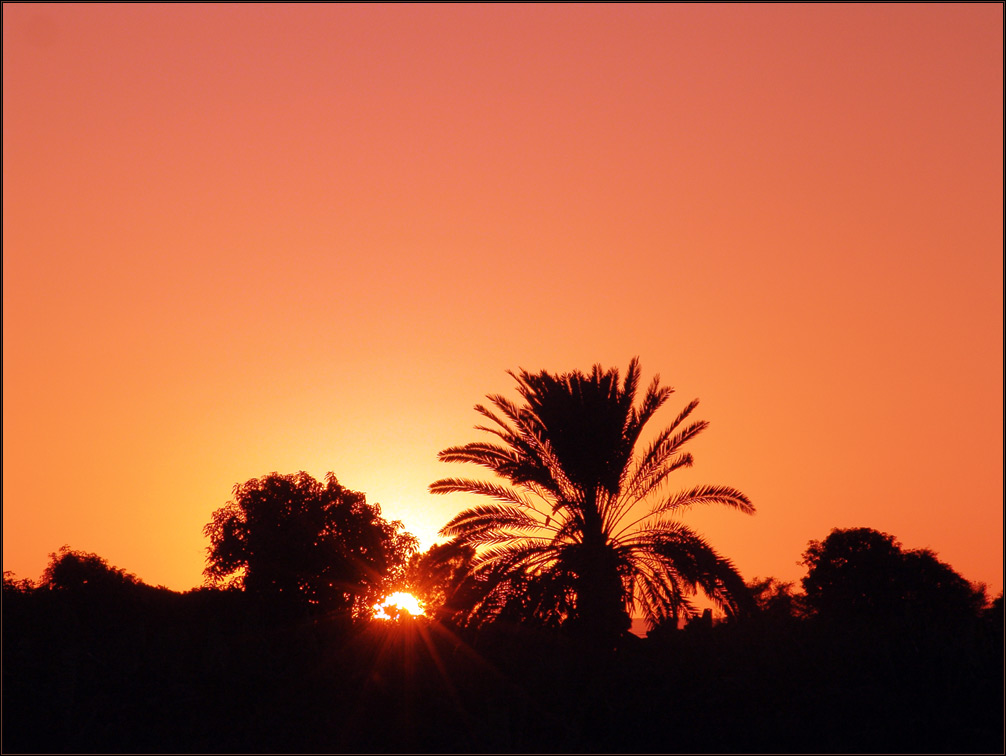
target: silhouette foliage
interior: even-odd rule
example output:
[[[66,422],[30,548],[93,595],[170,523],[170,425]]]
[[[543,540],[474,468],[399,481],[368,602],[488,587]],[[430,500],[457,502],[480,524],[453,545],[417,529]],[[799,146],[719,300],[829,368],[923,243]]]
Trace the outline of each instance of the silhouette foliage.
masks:
[[[496,436],[496,442],[475,442],[442,450],[440,460],[476,464],[509,481],[510,486],[468,478],[445,478],[430,485],[432,493],[475,492],[494,501],[464,510],[440,531],[478,550],[466,586],[477,595],[464,620],[477,625],[493,619],[531,620],[546,626],[564,626],[605,644],[627,632],[633,607],[653,625],[694,614],[691,598],[699,589],[732,615],[748,605],[747,589],[732,564],[678,518],[688,508],[697,504],[722,504],[750,514],[755,510],[745,494],[727,486],[700,486],[672,494],[663,489],[670,473],[694,461],[684,446],[708,426],[706,422],[689,420],[699,401],[692,401],[642,449],[637,449],[645,426],[673,393],[655,377],[636,405],[640,376],[639,361],[633,358],[622,383],[617,369],[604,370],[597,364],[588,375],[578,371],[563,374],[511,372],[523,402],[518,404],[498,394],[487,397],[493,408],[480,404],[474,409],[491,423],[475,428]]]
[[[925,549],[903,551],[893,536],[868,528],[836,529],[823,541],[811,541],[803,556],[809,572],[802,580],[808,607],[818,615],[834,619],[892,620],[902,618],[978,617],[986,601],[984,588],[973,586],[948,565],[938,560],[932,551]]]
[[[645,639],[627,638],[615,651],[589,646],[528,623],[495,622],[476,630],[428,619],[357,622],[348,628],[327,618],[277,617],[273,605],[243,591],[205,587],[182,593],[133,581],[99,557],[63,549],[52,564],[73,567],[70,578],[58,570],[35,586],[6,572],[3,583],[3,752],[21,753],[997,753],[1003,748],[1003,601],[1001,595],[977,617],[966,614],[951,624],[885,622],[882,617],[851,625],[791,615],[789,585],[770,579],[754,583],[760,611],[735,622],[694,621],[682,632],[666,624]],[[416,556],[408,578],[457,599],[451,587],[471,556],[470,548],[454,541]]]
[[[2,588],[4,596],[13,595],[22,595],[29,594],[35,589],[35,585],[32,580],[25,578],[18,578],[13,571],[8,570],[4,570],[2,577]]]
[[[303,472],[288,475],[272,474],[235,486],[233,500],[215,512],[203,531],[210,539],[206,575],[211,583],[241,585],[249,592],[282,603],[327,611],[349,611],[355,616],[366,616],[394,580],[399,579],[409,556],[416,550],[416,538],[403,530],[401,522],[384,520],[379,505],[368,505],[363,494],[343,488],[331,472],[322,483]]]
[[[409,560],[404,583],[407,590],[423,603],[427,616],[448,619],[469,604],[461,590],[475,555],[475,549],[454,540],[443,544],[434,544],[426,552],[414,554]]]
[[[97,554],[73,550],[64,544],[58,552],[50,554],[50,562],[41,576],[40,586],[52,590],[74,590],[113,591],[128,586],[137,586],[141,581],[134,575],[111,565]]]
[[[762,618],[780,621],[802,618],[805,612],[803,596],[794,592],[794,584],[790,582],[784,582],[771,577],[763,579],[756,578],[747,584],[758,613]]]

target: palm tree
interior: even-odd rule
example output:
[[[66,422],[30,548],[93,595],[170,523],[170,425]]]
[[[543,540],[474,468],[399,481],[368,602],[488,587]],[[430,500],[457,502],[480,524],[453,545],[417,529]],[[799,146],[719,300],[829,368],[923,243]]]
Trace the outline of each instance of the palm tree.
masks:
[[[590,374],[510,373],[525,403],[519,405],[500,395],[487,396],[494,409],[478,404],[475,409],[492,424],[475,426],[499,439],[448,448],[438,454],[441,461],[475,463],[512,484],[465,478],[444,478],[430,485],[431,493],[468,492],[490,497],[494,502],[466,509],[446,524],[440,534],[477,549],[467,581],[476,591],[465,620],[477,624],[502,616],[576,628],[586,637],[608,643],[628,630],[630,612],[641,613],[651,627],[696,613],[691,598],[700,590],[729,615],[738,612],[750,599],[745,584],[730,561],[717,554],[706,541],[677,518],[686,508],[698,504],[721,504],[752,514],[755,508],[742,492],[726,486],[698,486],[677,494],[663,491],[669,474],[693,461],[683,447],[709,425],[704,421],[688,421],[699,401],[694,400],[638,454],[635,450],[643,428],[674,391],[654,378],[637,408],[635,402],[640,376],[639,360],[634,358],[621,385],[618,370],[594,366]]]

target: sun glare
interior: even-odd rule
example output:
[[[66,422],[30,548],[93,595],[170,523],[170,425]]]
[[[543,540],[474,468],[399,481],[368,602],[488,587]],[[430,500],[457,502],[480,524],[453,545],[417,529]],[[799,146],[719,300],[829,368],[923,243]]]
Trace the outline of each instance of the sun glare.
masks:
[[[397,592],[387,596],[382,603],[375,605],[375,619],[391,619],[403,613],[412,616],[421,616],[425,615],[424,609],[418,600],[413,595],[403,592]]]

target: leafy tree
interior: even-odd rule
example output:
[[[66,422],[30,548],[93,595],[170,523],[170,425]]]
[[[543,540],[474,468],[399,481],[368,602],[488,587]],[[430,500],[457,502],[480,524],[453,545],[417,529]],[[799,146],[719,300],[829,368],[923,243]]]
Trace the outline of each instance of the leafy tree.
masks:
[[[50,562],[41,576],[40,586],[55,590],[78,590],[82,589],[108,591],[140,585],[140,580],[134,575],[111,565],[97,554],[72,550],[65,544],[58,552],[50,554]]]
[[[868,528],[835,529],[822,541],[810,541],[802,562],[810,569],[802,581],[808,607],[816,614],[834,619],[851,618],[869,619],[973,617],[979,614],[986,602],[984,590],[971,584],[927,549],[903,551],[900,544],[893,536]]]
[[[356,617],[366,616],[391,583],[400,578],[407,560],[417,547],[416,538],[402,529],[402,523],[383,519],[379,505],[368,505],[363,494],[343,488],[331,472],[322,483],[303,472],[288,475],[272,474],[235,486],[233,500],[215,512],[203,531],[211,541],[205,573],[210,583],[240,586],[249,592],[281,603],[306,606],[321,611],[349,611]]]
[[[410,559],[404,582],[407,590],[423,603],[428,616],[441,618],[453,616],[468,603],[460,590],[475,556],[475,548],[455,541],[442,544],[434,544],[426,552],[414,554]]]
[[[640,451],[636,450],[644,427],[674,391],[654,378],[637,407],[635,401],[641,375],[638,360],[633,358],[622,383],[617,369],[562,374],[511,372],[524,403],[518,404],[500,395],[489,395],[493,410],[481,404],[474,409],[492,424],[475,428],[493,434],[497,440],[447,448],[438,454],[441,461],[471,463],[487,469],[513,485],[466,478],[445,478],[430,485],[432,493],[473,492],[493,499],[493,503],[466,509],[446,524],[441,533],[479,550],[467,582],[480,592],[466,619],[474,623],[507,617],[569,627],[596,641],[611,642],[629,629],[630,610],[637,609],[652,625],[695,613],[690,598],[699,589],[728,613],[735,613],[750,601],[745,585],[732,564],[678,518],[688,507],[698,504],[721,504],[752,514],[754,507],[742,492],[726,486],[700,486],[670,495],[662,490],[670,473],[694,461],[684,446],[708,426],[706,422],[688,420],[699,401],[692,401]]]
[[[35,589],[35,585],[31,579],[25,578],[17,578],[14,572],[9,570],[4,570],[2,576],[2,588],[4,596],[11,595],[30,595]]]
[[[803,596],[794,592],[794,584],[769,577],[764,579],[756,578],[747,584],[758,612],[761,617],[777,621],[794,619],[802,617],[804,613]]]

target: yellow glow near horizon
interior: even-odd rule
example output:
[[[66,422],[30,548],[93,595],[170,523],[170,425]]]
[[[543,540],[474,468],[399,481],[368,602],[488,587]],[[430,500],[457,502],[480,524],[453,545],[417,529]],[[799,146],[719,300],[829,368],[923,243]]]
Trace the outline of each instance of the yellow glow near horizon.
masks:
[[[391,619],[394,617],[388,614],[386,609],[390,607],[394,607],[400,612],[404,612],[411,616],[425,616],[425,611],[418,599],[409,593],[403,592],[397,592],[386,597],[384,601],[374,607],[376,619]]]

